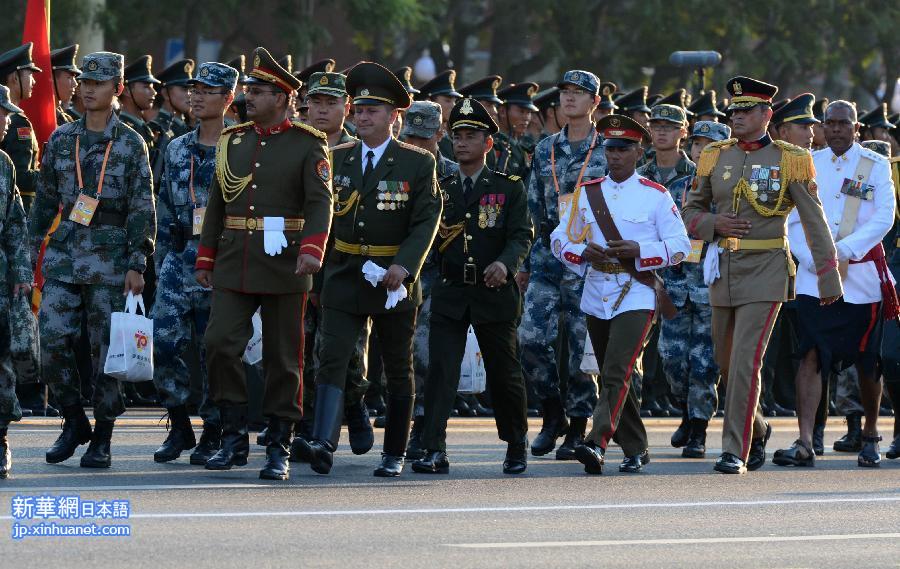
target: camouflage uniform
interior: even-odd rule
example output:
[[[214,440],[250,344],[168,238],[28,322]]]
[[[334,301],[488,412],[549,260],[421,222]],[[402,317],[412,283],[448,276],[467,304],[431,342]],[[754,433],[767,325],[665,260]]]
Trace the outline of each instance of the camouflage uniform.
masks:
[[[693,263],[686,262],[664,270],[662,275],[672,300],[679,309],[678,315],[670,320],[663,319],[659,333],[658,352],[665,375],[674,396],[680,403],[687,404],[689,418],[708,420],[713,416],[717,406],[718,369],[714,362],[711,332],[711,311],[708,288],[703,281],[702,257],[699,262]],[[655,159],[640,168],[638,173],[667,187],[676,204],[683,206],[696,170],[694,163],[682,151],[682,156],[675,168],[664,181],[661,176]]]
[[[13,299],[10,293],[12,286],[19,283],[31,283],[33,279],[28,250],[27,229],[23,205],[15,183],[15,169],[12,161],[6,153],[0,150],[0,232],[0,429],[4,428],[11,422],[21,420],[22,414],[16,394],[16,377],[10,352],[11,332],[9,317],[12,302],[27,302],[25,298]]]
[[[597,401],[597,387],[592,377],[580,371],[586,333],[586,321],[580,306],[584,280],[562,266],[552,254],[548,235],[559,224],[558,197],[551,172],[551,149],[555,149],[554,154],[560,195],[571,194],[594,137],[590,134],[575,148],[571,148],[567,128],[542,140],[535,149],[528,186],[528,206],[538,237],[524,266],[531,275],[524,301],[523,319],[518,331],[523,371],[528,384],[542,400],[559,397],[560,384],[556,350],[561,315],[568,344],[568,367],[566,413],[569,417],[591,417]],[[607,164],[604,152],[597,135],[582,182],[606,175]]]
[[[148,256],[153,252],[156,222],[146,145],[137,133],[122,123],[113,113],[104,131],[93,144],[86,144],[88,135],[84,119],[61,126],[52,135],[43,155],[37,197],[28,222],[33,251],[35,255],[61,206],[61,222],[50,238],[43,261],[44,289],[39,319],[44,377],[63,406],[80,405],[80,391],[74,352],[81,329],[82,314],[86,313],[94,372],[94,416],[99,421],[112,421],[125,410],[117,380],[101,373],[107,350],[111,313],[123,308],[123,281],[128,270],[145,272]],[[79,158],[81,164],[85,194],[94,197],[107,141],[111,145],[99,206],[89,227],[68,220],[69,213],[79,194],[75,163],[75,143],[81,138]]]
[[[196,130],[175,139],[168,145],[160,184],[157,253],[159,282],[151,315],[154,320],[155,334],[154,352],[156,365],[154,381],[164,407],[171,408],[186,404],[190,396],[190,372],[183,358],[184,353],[192,344],[192,328],[196,333],[199,344],[203,392],[200,414],[206,423],[220,423],[218,409],[208,400],[208,385],[202,339],[209,319],[211,294],[195,281],[194,272],[199,235],[193,236],[192,221],[194,208],[206,207],[209,189],[215,169],[215,148],[200,146]]]

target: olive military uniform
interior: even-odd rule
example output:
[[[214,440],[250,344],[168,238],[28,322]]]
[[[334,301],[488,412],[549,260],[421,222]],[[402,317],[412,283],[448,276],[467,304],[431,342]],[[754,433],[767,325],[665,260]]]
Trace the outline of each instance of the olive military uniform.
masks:
[[[5,136],[0,144],[0,148],[11,158],[16,170],[16,180],[22,199],[26,214],[30,211],[35,195],[39,173],[39,148],[32,124],[23,112],[14,112],[9,114],[9,126]],[[29,42],[0,55],[0,78],[5,79],[7,75],[22,70],[30,70],[36,73],[42,72],[34,63],[32,57],[33,44]]]

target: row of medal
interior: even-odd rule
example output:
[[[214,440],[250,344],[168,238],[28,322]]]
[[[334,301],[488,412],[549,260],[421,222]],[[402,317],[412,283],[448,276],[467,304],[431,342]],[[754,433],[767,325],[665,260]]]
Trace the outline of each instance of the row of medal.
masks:
[[[377,196],[378,201],[376,208],[383,211],[388,210],[396,210],[404,208],[410,197],[409,192],[410,190],[408,182],[392,181],[380,181],[377,188],[378,193]]]
[[[755,198],[764,203],[769,200],[768,192],[777,192],[781,191],[780,166],[772,166],[764,167],[760,165],[753,165],[750,177],[750,188]]]
[[[492,228],[496,226],[500,214],[505,202],[506,194],[486,194],[481,197],[479,205],[478,226],[482,229],[490,227]]]

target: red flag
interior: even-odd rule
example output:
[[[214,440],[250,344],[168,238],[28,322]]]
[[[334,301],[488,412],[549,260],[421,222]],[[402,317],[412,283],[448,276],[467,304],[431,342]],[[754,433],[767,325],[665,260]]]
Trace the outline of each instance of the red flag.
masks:
[[[50,0],[28,0],[24,26],[23,43],[33,42],[33,58],[35,65],[44,71],[34,75],[36,83],[31,98],[20,102],[19,105],[32,123],[40,148],[46,143],[57,126],[55,109],[56,105],[50,56],[49,28],[50,8]]]

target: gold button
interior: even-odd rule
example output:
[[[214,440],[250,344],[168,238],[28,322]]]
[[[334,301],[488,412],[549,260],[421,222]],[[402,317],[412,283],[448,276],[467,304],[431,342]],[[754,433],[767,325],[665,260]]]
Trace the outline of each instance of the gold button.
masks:
[[[361,236],[359,240],[361,242],[359,243],[363,243],[364,242],[364,238],[362,237]]]
[[[474,259],[471,257],[469,257],[468,260],[469,263],[474,262]]]
[[[604,297],[603,300],[603,302],[608,302],[608,297]]]
[[[470,219],[471,217],[471,213],[466,213],[465,216],[466,219]]]
[[[254,183],[251,187],[253,188],[251,189],[257,189],[258,186],[255,184]]]
[[[261,141],[260,145],[263,146],[265,146],[267,144],[266,141]]]
[[[251,210],[255,210],[255,206],[252,205],[248,208]]]
[[[247,232],[249,233],[247,234],[252,235],[253,233],[253,231],[251,230]]]
[[[258,163],[255,163],[255,167],[258,167],[256,168],[260,167],[260,163],[256,162]]]
[[[360,210],[364,210],[365,208],[365,206],[361,204],[360,203],[359,208]]]
[[[365,223],[361,221],[358,224],[359,227],[364,227],[365,225]]]
[[[472,240],[472,235],[467,235],[466,238],[468,240]]]

